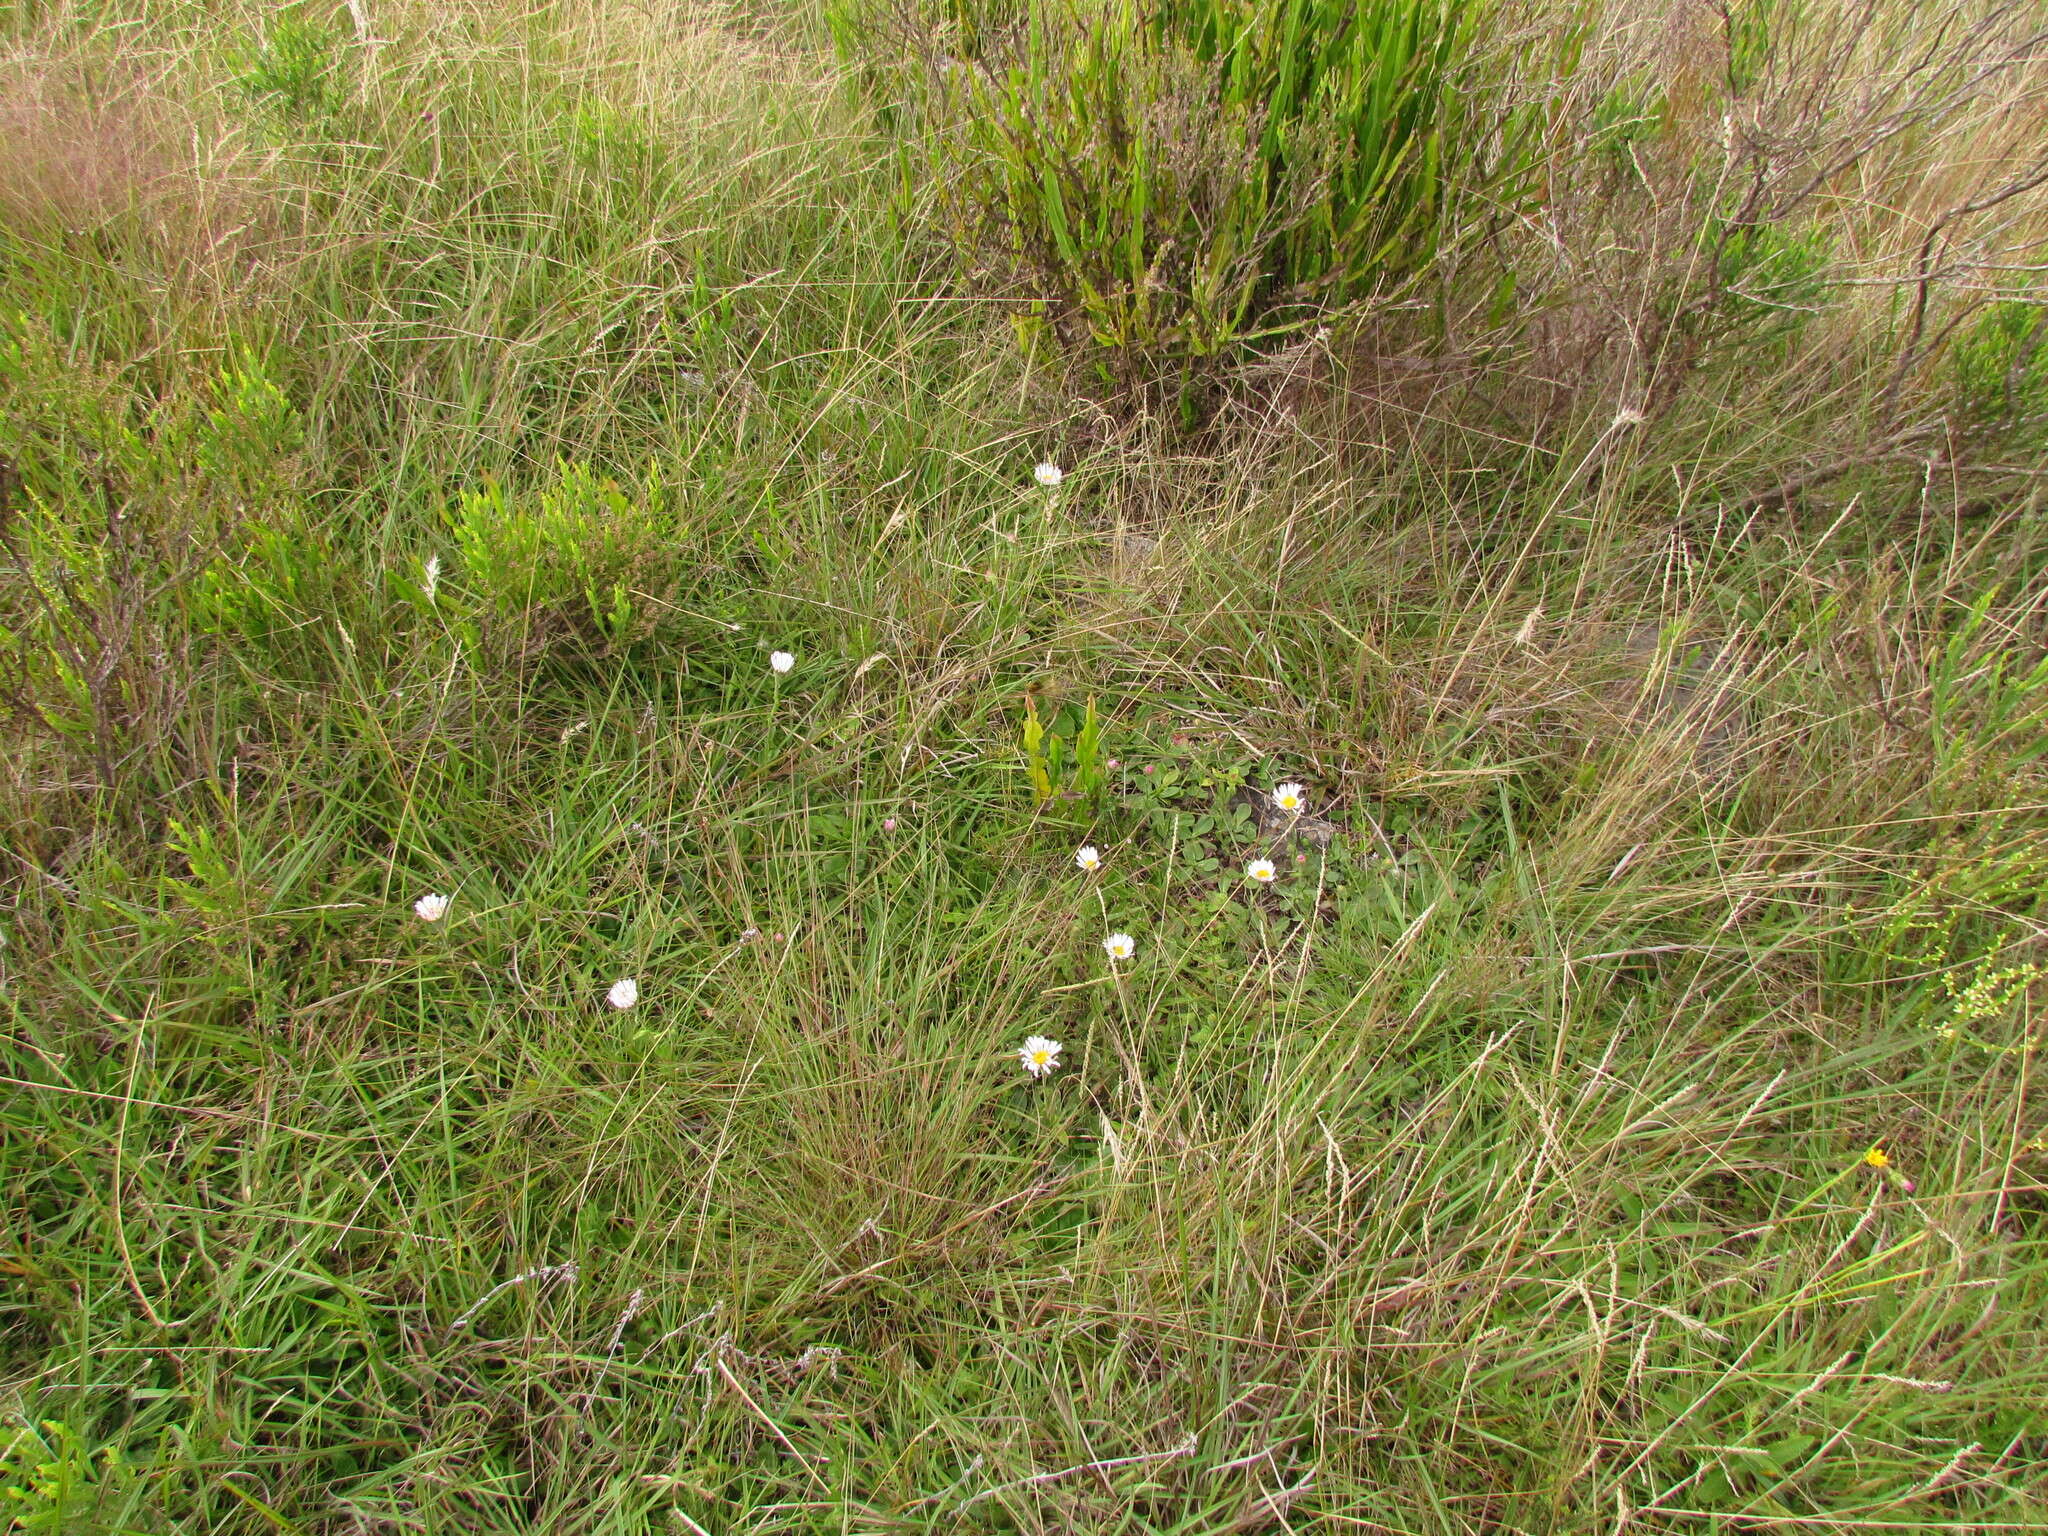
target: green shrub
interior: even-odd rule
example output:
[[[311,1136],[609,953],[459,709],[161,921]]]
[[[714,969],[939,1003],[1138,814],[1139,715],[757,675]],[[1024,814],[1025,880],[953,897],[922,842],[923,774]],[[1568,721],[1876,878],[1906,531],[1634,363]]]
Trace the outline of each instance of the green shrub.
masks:
[[[680,575],[679,552],[672,539],[667,494],[652,476],[637,499],[584,465],[564,462],[554,482],[532,497],[511,498],[495,480],[460,498],[451,525],[460,583],[473,611],[465,624],[472,642],[515,655],[608,654],[652,632]]]
[[[243,51],[240,85],[251,99],[291,117],[316,114],[333,104],[338,69],[335,57],[337,38],[329,27],[300,14],[295,7],[280,13]]]
[[[274,655],[291,639],[333,618],[338,609],[349,566],[317,529],[307,526],[302,518],[282,511],[271,514],[277,520],[251,525],[243,548],[220,553],[200,574],[193,588],[192,619],[199,632],[227,640],[237,647],[253,644]]]
[[[1691,369],[1711,357],[1726,362],[1752,353],[1775,356],[1796,339],[1809,320],[1837,298],[1836,251],[1829,230],[1794,210],[1710,210],[1695,237],[1682,248],[1680,258],[1646,263],[1647,282],[1653,289],[1664,341],[1654,351],[1649,398],[1667,398]],[[1695,182],[1676,195],[1711,204],[1713,192]]]
[[[186,662],[185,610],[195,603],[203,624],[211,619],[209,568],[253,517],[294,507],[300,418],[252,356],[224,369],[179,365],[151,399],[126,393],[117,369],[79,368],[61,330],[36,315],[18,314],[0,319],[0,699],[14,715],[90,755],[101,788],[112,789],[127,764],[169,732],[193,680]]]
[[[1526,114],[1493,106],[1472,89],[1474,38],[1488,11],[1482,0],[1178,0],[1152,11],[1125,3],[1085,11],[1064,0],[1040,0],[1009,66],[945,70],[953,130],[937,139],[956,234],[979,260],[999,252],[1036,294],[1022,327],[1029,342],[1051,334],[1110,392],[1198,419],[1211,385],[1234,359],[1361,300],[1395,294],[1454,237],[1482,194],[1493,209],[1512,206],[1532,185]]]
[[[2037,295],[1999,300],[1987,306],[1960,334],[1952,350],[1952,370],[1958,417],[1970,434],[1987,437],[2037,437],[2048,425],[2048,303]]]
[[[1638,148],[1653,142],[1667,127],[1671,109],[1665,91],[1649,80],[1633,78],[1612,87],[1596,102],[1586,129],[1587,148],[1597,153],[1602,169],[1609,177],[1619,177],[1633,169]]]
[[[1829,272],[1834,250],[1826,231],[1814,224],[1793,225],[1758,223],[1723,228],[1717,240],[1719,301],[1717,320],[1722,327],[1755,336],[1780,334],[1797,328],[1826,301],[1830,293]]]
[[[1805,29],[1808,19],[1805,0],[1731,0],[1719,8],[1726,57],[1725,82],[1729,95],[1739,97],[1756,89],[1780,63],[1784,54]]]

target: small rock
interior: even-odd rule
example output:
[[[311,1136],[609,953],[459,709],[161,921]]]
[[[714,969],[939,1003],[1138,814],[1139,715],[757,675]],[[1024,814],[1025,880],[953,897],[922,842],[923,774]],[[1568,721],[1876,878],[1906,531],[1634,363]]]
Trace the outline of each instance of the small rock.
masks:
[[[1250,808],[1261,837],[1282,846],[1296,841],[1321,849],[1329,847],[1340,834],[1340,828],[1332,821],[1304,813],[1298,814],[1284,811],[1273,805],[1267,794],[1249,785],[1237,791],[1236,801]]]

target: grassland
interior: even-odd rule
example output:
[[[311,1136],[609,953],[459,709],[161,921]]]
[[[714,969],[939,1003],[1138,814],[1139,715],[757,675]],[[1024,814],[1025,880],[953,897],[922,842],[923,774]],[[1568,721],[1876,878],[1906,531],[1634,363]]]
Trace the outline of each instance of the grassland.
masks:
[[[919,124],[878,112],[809,11],[653,4],[50,0],[0,22],[0,849],[0,1432],[11,1529],[73,1533],[424,1533],[2021,1532],[2048,1524],[2048,1102],[2038,1086],[2048,802],[2048,357],[2038,295],[2048,60],[2036,7],[1899,5],[1778,7],[1505,6],[1504,71],[1574,18],[1584,45],[1548,70],[1550,190],[1387,304],[1259,352],[1191,431],[1018,344],[1015,276],[965,257]],[[1114,762],[1103,798],[1036,805],[1020,743],[1027,690],[1055,726],[1095,698]],[[1700,209],[1758,171],[1791,231],[1719,246]],[[1013,1054],[1028,1034],[1063,1042],[1059,1069],[1033,1079]],[[1302,782],[1306,816],[1275,815],[1264,792]]]

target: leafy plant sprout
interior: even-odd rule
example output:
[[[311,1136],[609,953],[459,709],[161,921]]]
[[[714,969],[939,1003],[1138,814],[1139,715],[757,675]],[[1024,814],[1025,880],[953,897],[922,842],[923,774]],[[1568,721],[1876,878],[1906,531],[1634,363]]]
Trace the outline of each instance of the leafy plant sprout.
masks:
[[[1027,689],[1021,739],[1028,778],[1040,808],[1060,799],[1078,800],[1097,810],[1102,805],[1108,786],[1102,723],[1094,698],[1090,697],[1071,733],[1061,727],[1057,711],[1051,723],[1040,715],[1036,691]]]

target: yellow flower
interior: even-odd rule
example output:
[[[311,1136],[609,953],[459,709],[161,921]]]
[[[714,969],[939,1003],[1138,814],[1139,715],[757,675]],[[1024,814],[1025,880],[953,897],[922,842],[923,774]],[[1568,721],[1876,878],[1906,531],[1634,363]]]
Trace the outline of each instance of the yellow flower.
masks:
[[[1890,1159],[1887,1153],[1880,1147],[1872,1147],[1864,1156],[1862,1160],[1865,1165],[1877,1169],[1884,1169],[1890,1165]]]

